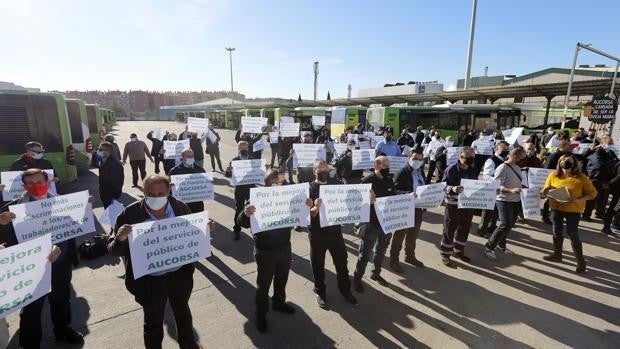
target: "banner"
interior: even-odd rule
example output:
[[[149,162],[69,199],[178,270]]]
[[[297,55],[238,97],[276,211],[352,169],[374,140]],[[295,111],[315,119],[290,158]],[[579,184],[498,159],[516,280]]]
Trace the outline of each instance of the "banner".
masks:
[[[264,184],[264,178],[266,174],[265,163],[266,165],[266,159],[251,159],[249,160],[236,160],[231,162],[232,170],[231,185],[234,186],[254,184]]]
[[[402,169],[408,165],[408,159],[407,157],[399,156],[388,156],[389,161],[390,165],[390,173],[394,175],[396,174]]]
[[[277,144],[278,142],[279,132],[277,131],[273,132],[269,132],[269,140],[271,144]]]
[[[170,176],[171,186],[172,184],[171,192],[173,197],[185,203],[198,202],[209,200],[214,200],[214,195],[213,176],[212,171],[208,173],[199,173],[175,175]]]
[[[292,137],[297,138],[299,135],[300,124],[298,123],[282,123],[281,121],[279,133],[280,132],[280,137]]]
[[[384,234],[389,234],[402,229],[413,227],[415,223],[415,205],[413,193],[397,195],[376,198],[375,205],[375,211]]]
[[[369,169],[374,168],[375,153],[374,149],[356,149],[352,151],[352,170],[365,170]]]
[[[156,128],[152,131],[152,137],[159,140],[160,141],[162,141],[164,136],[165,136],[166,131],[160,127]]]
[[[506,142],[510,145],[514,145],[518,138],[522,135],[524,128],[522,127],[518,127],[502,131],[503,137]]]
[[[33,239],[46,234],[51,234],[51,241],[54,244],[96,231],[93,217],[92,206],[89,202],[89,195],[88,191],[81,191],[72,194],[57,196],[42,200],[28,202],[23,204],[9,206],[9,211],[14,213],[16,217],[13,221],[16,236],[19,243]]]
[[[0,173],[0,181],[5,187],[2,193],[2,197],[3,201],[11,201],[23,195],[25,191],[21,177],[23,171],[7,171]],[[48,179],[51,181],[48,190],[50,194],[57,195],[56,186],[54,180],[54,170],[44,170],[48,175]]]
[[[163,141],[163,146],[165,153],[165,159],[174,159],[181,158],[181,153],[185,150],[190,148],[190,143],[189,139],[178,141]]]
[[[478,139],[480,140],[476,140],[472,143],[472,147],[474,147],[475,153],[475,154],[482,155],[489,155],[489,156],[493,155],[494,151],[493,150],[492,144],[490,141],[486,140],[482,140]]]
[[[261,138],[262,139],[258,140],[252,144],[252,152],[263,151],[266,145],[266,142]]]
[[[350,185],[321,185],[319,189],[319,197],[323,200],[319,209],[320,223],[321,227],[336,225],[360,223],[369,222],[370,214],[370,194],[371,184],[354,184]]]
[[[263,231],[296,226],[306,226],[310,225],[310,208],[306,205],[306,201],[309,197],[309,183],[289,185],[255,188],[250,188],[250,204],[255,206],[256,210],[254,214],[250,216],[251,230],[253,234],[259,233]]]
[[[315,161],[320,160],[326,160],[326,153],[324,144],[317,144],[307,143],[301,144],[297,143],[293,144],[294,154],[294,167],[309,167],[313,166]]]
[[[444,200],[446,183],[442,181],[441,183],[431,184],[430,185],[418,186],[415,191],[416,195],[415,202],[417,208],[435,208],[440,206]]]
[[[531,166],[528,170],[528,188],[543,188],[547,178],[549,174],[555,171],[554,169],[533,168]]]
[[[318,127],[320,127],[325,126],[326,120],[326,119],[325,115],[313,115],[312,118],[312,125]]]
[[[458,160],[463,149],[463,147],[448,147],[447,150],[447,166],[449,166],[455,164]]]
[[[187,131],[191,133],[197,133],[199,136],[203,134],[208,129],[209,119],[205,118],[187,117]]]
[[[4,318],[14,312],[24,307],[45,295],[51,291],[51,274],[52,266],[48,259],[52,246],[49,235],[45,235],[40,237],[0,250],[0,319]]]
[[[171,218],[146,222],[132,225],[132,232],[128,237],[134,280],[146,275],[176,268],[198,261],[211,256],[210,236],[208,228],[208,211]]]
[[[262,133],[263,127],[267,125],[267,118],[259,117],[241,117],[242,133],[249,133],[258,134]]]
[[[464,189],[464,191],[458,195],[458,208],[465,208],[478,209],[493,210],[495,206],[496,197],[499,186],[499,181],[488,181],[478,180],[462,179],[460,184]]]
[[[541,199],[540,192],[538,188],[528,189],[523,188],[520,193],[521,202],[524,218],[532,218],[540,216],[541,212],[540,207],[540,203]]]
[[[113,200],[111,204],[105,209],[102,215],[99,219],[99,223],[103,226],[106,231],[108,231],[115,226],[117,217],[125,210],[123,204],[116,200]]]

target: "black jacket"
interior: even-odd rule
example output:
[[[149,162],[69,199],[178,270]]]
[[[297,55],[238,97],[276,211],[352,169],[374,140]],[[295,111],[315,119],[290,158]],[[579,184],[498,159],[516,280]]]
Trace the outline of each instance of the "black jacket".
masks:
[[[352,158],[347,156],[344,153],[337,161],[336,166],[337,174],[338,178],[343,178],[349,180],[353,178],[361,179],[363,175],[363,170],[352,170]]]
[[[396,188],[399,192],[409,193],[413,192],[413,182],[412,175],[413,169],[409,164],[399,171],[396,175],[394,179],[394,183]],[[421,173],[426,185],[426,178],[422,169]]]
[[[255,248],[261,250],[272,250],[281,249],[290,246],[291,228],[288,227],[264,231],[252,235],[255,243]],[[250,228],[251,226],[249,217],[243,212],[237,217],[237,224],[245,228]]]
[[[390,177],[379,178],[374,171],[371,174],[363,178],[361,181],[362,184],[371,184],[371,189],[375,194],[377,198],[394,195],[398,194],[397,193],[392,178]],[[380,227],[380,225],[375,209],[375,205],[371,203],[370,218],[370,222]]]
[[[415,145],[417,146],[421,146],[425,138],[425,134],[421,131],[415,131],[413,134],[414,138],[413,140]]]
[[[206,139],[206,153],[209,153],[211,149],[212,150],[216,150],[219,149],[219,142],[221,139],[219,133],[218,133],[214,130],[210,130],[216,138],[216,142],[212,142],[209,138],[208,136]]]
[[[152,143],[151,151],[151,155],[155,157],[159,157],[160,155],[160,150],[162,149],[163,145],[163,140],[161,141],[158,139],[153,137],[152,135],[153,131],[150,131],[147,135],[147,139],[149,139]]]
[[[124,181],[124,170],[121,162],[113,156],[110,156],[106,161],[98,164],[93,164],[94,166],[99,168],[99,187],[100,195],[104,195],[111,198],[116,199],[120,198]],[[96,161],[94,155],[91,160]]]
[[[195,165],[190,168],[185,166],[181,163],[170,170],[169,176],[178,175],[190,174],[201,173],[205,173],[205,169],[197,165]],[[204,211],[204,202],[200,201],[194,202],[186,203],[190,209],[192,213],[195,213]]]
[[[147,211],[145,199],[135,202],[125,208],[125,210],[117,217],[116,226],[108,238],[108,252],[114,256],[121,257],[125,260],[126,273],[125,278],[125,284],[128,291],[134,295],[138,292],[144,291],[146,281],[144,277],[134,280],[128,240],[120,241],[116,239],[116,234],[119,228],[125,224],[131,225],[141,223],[148,221],[150,217]],[[190,214],[191,210],[188,206],[172,197],[169,197],[169,202],[176,217],[184,215]],[[181,269],[191,269],[192,273],[194,268],[193,263],[184,265]]]
[[[9,171],[24,171],[28,169],[34,168],[45,169],[53,169],[52,163],[48,160],[44,158],[38,160],[27,157],[24,153],[20,158],[14,161],[10,167]]]
[[[204,160],[204,154],[205,156],[204,150],[202,145],[202,141],[200,137],[191,137],[193,138],[189,139],[190,143],[190,147],[194,153],[194,157],[196,161],[200,161]]]
[[[468,133],[463,137],[463,141],[462,145],[465,146],[471,146],[475,138],[473,137],[475,136]]]
[[[599,148],[587,157],[587,174],[590,179],[595,179],[605,183],[611,180],[614,175],[615,166],[618,161],[617,157],[613,152],[609,151],[609,152],[602,148]]]

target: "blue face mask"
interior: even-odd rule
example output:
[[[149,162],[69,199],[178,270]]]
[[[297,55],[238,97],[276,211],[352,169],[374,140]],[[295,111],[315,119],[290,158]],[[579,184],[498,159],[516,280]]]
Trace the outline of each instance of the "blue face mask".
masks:
[[[193,158],[188,158],[184,160],[185,164],[185,165],[190,166],[190,167],[194,165],[195,161],[195,159]]]
[[[418,170],[416,169],[420,169],[423,164],[423,162],[419,160],[410,160],[409,163],[412,168]]]

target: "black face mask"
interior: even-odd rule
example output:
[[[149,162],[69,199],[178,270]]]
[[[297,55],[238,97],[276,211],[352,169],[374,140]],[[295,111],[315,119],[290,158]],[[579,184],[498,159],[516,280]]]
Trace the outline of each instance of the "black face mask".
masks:
[[[505,151],[500,152],[500,156],[503,158],[506,158],[508,156],[509,152],[508,150],[503,150]]]
[[[329,177],[329,172],[321,172],[317,173],[317,180],[321,182],[327,182],[327,181]]]
[[[240,153],[240,155],[245,156],[246,156],[250,153],[249,152],[248,150],[241,150]]]
[[[389,168],[385,169],[381,169],[380,172],[381,176],[385,178],[388,177],[389,177],[390,173],[389,172]]]
[[[465,157],[464,159],[464,163],[468,165],[468,166],[472,166],[474,162],[474,157]]]
[[[570,161],[568,160],[564,162],[561,165],[561,167],[564,169],[571,169],[575,166],[574,165],[573,161]]]

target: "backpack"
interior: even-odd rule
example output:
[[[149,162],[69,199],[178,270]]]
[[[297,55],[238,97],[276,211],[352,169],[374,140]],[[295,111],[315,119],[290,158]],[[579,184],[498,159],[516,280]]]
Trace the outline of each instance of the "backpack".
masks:
[[[79,245],[78,250],[81,259],[90,260],[95,259],[107,254],[107,234],[99,234],[93,236],[93,237],[84,241]]]

